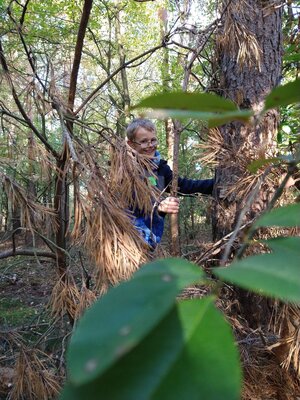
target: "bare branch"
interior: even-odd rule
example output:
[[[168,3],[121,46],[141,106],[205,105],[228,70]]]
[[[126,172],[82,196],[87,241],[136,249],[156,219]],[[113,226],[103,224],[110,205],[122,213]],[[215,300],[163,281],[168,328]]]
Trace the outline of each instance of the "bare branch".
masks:
[[[69,95],[68,104],[70,110],[73,110],[74,105],[78,74],[82,53],[83,44],[89,18],[93,2],[93,0],[85,0],[82,14],[78,32],[74,58],[70,81]]]
[[[31,0],[26,0],[26,2],[24,6],[23,5],[23,9],[21,17],[19,21],[20,21],[20,25],[22,26],[24,22],[26,13],[27,12],[27,8],[30,1]]]
[[[7,11],[9,16],[14,23],[16,27],[16,29],[19,35],[25,51],[27,58],[33,73],[36,78],[43,88],[45,90],[46,90],[45,86],[43,82],[37,73],[35,63],[35,59],[32,51],[28,47],[24,38],[22,31],[22,25],[17,23],[12,14],[10,7],[8,7]]]
[[[157,50],[168,45],[166,44],[164,40],[160,45],[154,47],[126,62],[122,65],[119,67],[104,80],[99,86],[95,88],[92,92],[82,103],[74,113],[74,115],[77,115],[89,101],[93,99],[97,92],[103,87],[116,75],[123,69],[127,67],[134,62],[150,54],[150,55],[154,53]]]
[[[10,87],[15,102],[21,114],[29,127],[35,134],[45,146],[50,153],[56,158],[60,157],[59,156],[57,152],[52,147],[46,139],[33,124],[31,120],[25,111],[21,103],[17,94],[11,78],[10,74],[4,54],[1,39],[0,41],[0,62],[5,74],[5,76]]]

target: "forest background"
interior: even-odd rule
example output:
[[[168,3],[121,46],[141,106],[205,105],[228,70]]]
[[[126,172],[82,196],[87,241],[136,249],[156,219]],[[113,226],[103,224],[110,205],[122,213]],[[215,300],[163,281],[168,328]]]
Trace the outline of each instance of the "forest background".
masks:
[[[0,32],[1,82],[0,176],[2,181],[0,202],[1,262],[1,329],[3,396],[21,398],[25,383],[28,398],[39,398],[41,389],[47,399],[58,393],[60,381],[55,377],[64,375],[64,355],[71,325],[100,291],[132,274],[143,260],[144,248],[121,212],[131,195],[118,193],[122,179],[135,180],[129,172],[138,167],[123,145],[124,130],[128,122],[141,113],[132,107],[149,95],[181,91],[214,93],[231,99],[241,109],[257,109],[273,87],[299,78],[299,1],[278,2],[248,1],[129,1],[39,2],[31,0],[25,2],[5,1],[0,2],[1,24]],[[261,134],[241,122],[227,124],[218,129],[209,129],[207,121],[183,115],[179,123],[176,112],[156,121],[162,156],[169,160],[176,174],[199,179],[214,176],[220,185],[212,200],[201,197],[185,198],[182,202],[179,227],[172,220],[172,231],[163,244],[164,251],[189,258],[208,267],[222,259],[223,264],[231,260],[239,242],[241,230],[224,252],[224,247],[238,223],[241,210],[247,208],[242,225],[248,227],[256,214],[267,208],[281,177],[289,170],[297,181],[298,176],[293,159],[299,136],[299,107],[287,105],[278,111],[269,111],[260,125]],[[269,323],[272,310],[269,305],[262,322],[260,312],[253,310],[253,301],[243,292],[238,292],[239,312],[248,334]],[[44,384],[28,385],[28,374],[36,375],[36,370],[43,371]],[[280,202],[294,202],[298,195],[296,187],[280,198]],[[249,194],[259,191],[257,200],[249,205]],[[255,160],[260,160],[253,173],[246,168]],[[193,288],[190,293],[201,293],[205,289]],[[185,105],[195,112],[193,100]],[[279,154],[283,156],[280,163],[273,158]],[[283,391],[295,390],[296,378],[290,388]],[[260,309],[265,311],[265,302],[261,300]],[[274,390],[281,386],[282,374]]]

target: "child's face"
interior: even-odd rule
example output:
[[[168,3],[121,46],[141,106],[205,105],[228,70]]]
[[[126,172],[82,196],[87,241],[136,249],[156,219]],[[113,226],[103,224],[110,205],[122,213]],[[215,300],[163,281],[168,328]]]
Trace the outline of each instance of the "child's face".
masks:
[[[136,132],[135,134],[135,138],[134,140],[130,140],[129,139],[128,144],[139,153],[150,157],[154,157],[158,144],[158,142],[155,131],[150,131],[142,127],[139,127]]]

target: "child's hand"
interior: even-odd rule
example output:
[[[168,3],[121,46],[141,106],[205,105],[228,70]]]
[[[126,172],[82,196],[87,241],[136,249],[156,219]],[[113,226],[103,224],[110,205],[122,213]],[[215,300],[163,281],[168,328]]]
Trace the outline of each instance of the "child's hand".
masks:
[[[179,211],[179,199],[174,197],[168,197],[162,201],[161,202],[158,207],[158,211],[163,212],[169,214],[177,214]]]

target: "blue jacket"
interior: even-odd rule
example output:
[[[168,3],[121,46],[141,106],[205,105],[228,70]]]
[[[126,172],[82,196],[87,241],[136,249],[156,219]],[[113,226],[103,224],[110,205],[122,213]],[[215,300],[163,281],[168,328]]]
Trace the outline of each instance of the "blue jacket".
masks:
[[[135,226],[145,241],[154,249],[161,240],[164,228],[164,220],[165,214],[154,210],[152,217],[143,215],[140,210],[136,209],[133,213],[134,223]],[[209,195],[212,194],[214,183],[214,179],[196,180],[178,177],[178,192],[184,194],[191,194],[200,193]],[[165,160],[160,159],[160,155],[156,151],[156,160],[154,161],[158,166],[154,172],[156,176],[156,185],[161,191],[167,187],[167,191],[173,177],[172,171]],[[152,182],[152,178],[150,178]]]

